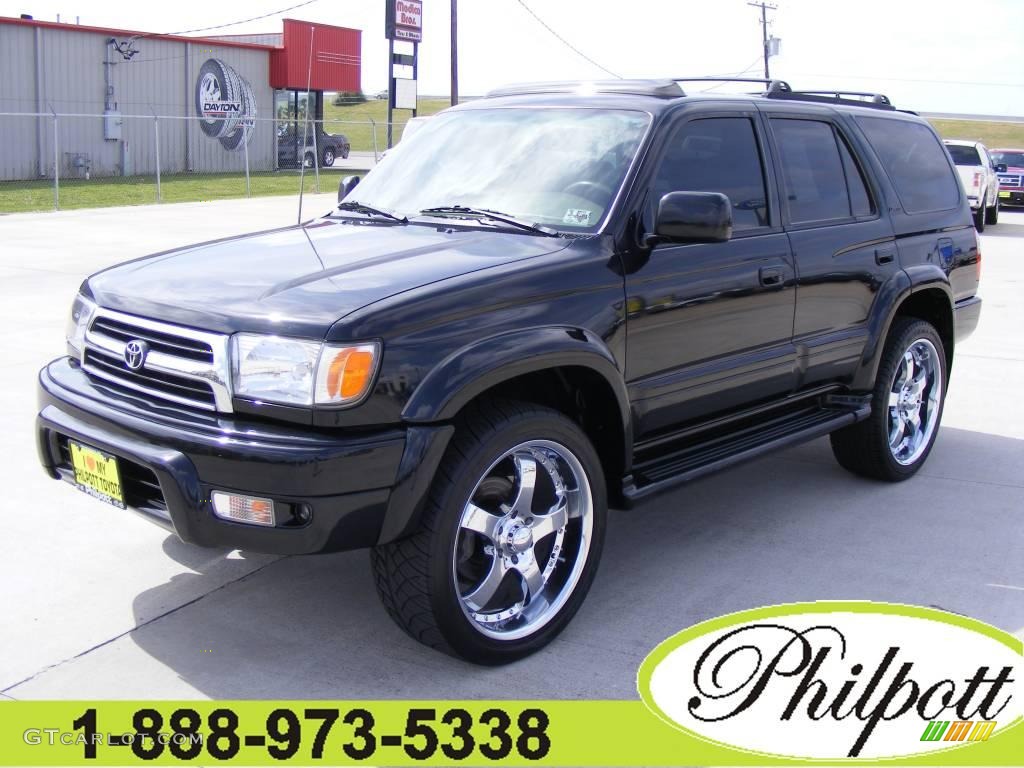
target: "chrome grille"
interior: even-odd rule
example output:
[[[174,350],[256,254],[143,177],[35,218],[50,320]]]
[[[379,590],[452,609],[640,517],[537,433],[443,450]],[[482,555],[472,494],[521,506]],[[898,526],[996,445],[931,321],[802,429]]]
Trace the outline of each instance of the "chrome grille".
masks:
[[[1003,174],[999,174],[999,179],[1000,185],[1004,187],[1018,188],[1022,186],[1022,179],[1024,175],[1016,173],[1007,173]]]
[[[227,336],[167,324],[99,308],[86,334],[82,365],[86,374],[115,389],[121,389],[134,396],[142,396],[156,403],[169,403],[207,411],[231,412],[230,371]],[[131,341],[144,341],[148,348],[142,367],[131,370],[125,360],[125,347]]]

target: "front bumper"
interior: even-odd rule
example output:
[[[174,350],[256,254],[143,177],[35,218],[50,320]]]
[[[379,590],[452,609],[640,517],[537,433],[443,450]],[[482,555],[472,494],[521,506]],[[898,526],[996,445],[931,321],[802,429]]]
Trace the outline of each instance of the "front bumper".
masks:
[[[39,410],[36,433],[40,462],[51,477],[70,481],[73,475],[66,449],[68,437],[117,456],[127,506],[178,535],[183,541],[205,546],[224,546],[258,552],[294,554],[357,549],[378,543],[405,452],[406,429],[341,435],[336,433],[176,411],[155,411],[133,401],[117,399],[93,384],[70,358],[62,358],[46,366],[39,374]],[[274,527],[263,527],[216,518],[210,500],[213,489],[272,498],[286,512]]]
[[[1024,205],[1024,189],[1001,189],[999,192],[999,196],[1001,203],[1015,205]]]

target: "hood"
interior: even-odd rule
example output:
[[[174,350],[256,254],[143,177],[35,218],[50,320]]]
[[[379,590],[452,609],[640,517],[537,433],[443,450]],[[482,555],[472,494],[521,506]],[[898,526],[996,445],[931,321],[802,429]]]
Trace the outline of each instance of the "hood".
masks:
[[[569,241],[493,230],[440,228],[435,226],[370,224],[339,219],[321,219],[305,225],[207,243],[138,259],[101,272],[88,279],[87,288],[101,306],[137,315],[221,333],[248,331],[317,338],[324,336],[332,324],[352,312],[387,297],[445,279],[561,250]]]

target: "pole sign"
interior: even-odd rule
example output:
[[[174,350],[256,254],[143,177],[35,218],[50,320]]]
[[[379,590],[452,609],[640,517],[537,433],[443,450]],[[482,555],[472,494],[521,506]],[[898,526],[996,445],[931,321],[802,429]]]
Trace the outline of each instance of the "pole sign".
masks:
[[[401,40],[417,43],[422,41],[422,0],[387,0],[386,27],[386,37],[392,40]]]

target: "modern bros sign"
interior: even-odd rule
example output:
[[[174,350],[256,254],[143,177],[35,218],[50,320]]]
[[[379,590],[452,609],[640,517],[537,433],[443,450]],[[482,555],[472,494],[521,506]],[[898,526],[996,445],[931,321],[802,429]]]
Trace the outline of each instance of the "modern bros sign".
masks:
[[[391,39],[418,42],[422,42],[422,0],[388,0],[386,19],[386,37]]]
[[[658,716],[699,738],[750,751],[801,758],[894,757],[947,749],[993,738],[1011,727],[1024,727],[1022,640],[980,622],[934,609],[865,602],[837,602],[774,606],[722,617],[691,628],[663,642],[642,663],[637,682],[643,700]]]

